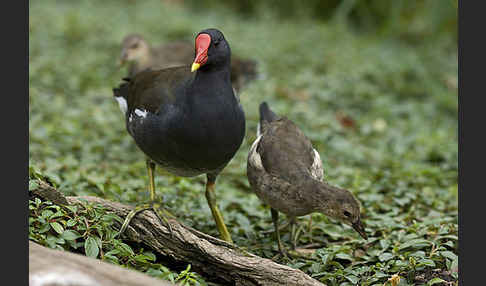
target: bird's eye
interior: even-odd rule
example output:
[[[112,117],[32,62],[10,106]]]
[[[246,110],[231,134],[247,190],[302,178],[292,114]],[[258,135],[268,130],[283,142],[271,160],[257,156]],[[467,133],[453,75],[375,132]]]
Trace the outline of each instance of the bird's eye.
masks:
[[[220,40],[216,40],[215,42],[214,40],[214,45],[217,46],[219,45],[221,41]]]
[[[130,46],[131,49],[135,49],[138,48],[139,44],[138,46],[138,43],[136,43]]]
[[[344,211],[343,214],[344,216],[349,218],[351,215],[352,214],[347,211]]]

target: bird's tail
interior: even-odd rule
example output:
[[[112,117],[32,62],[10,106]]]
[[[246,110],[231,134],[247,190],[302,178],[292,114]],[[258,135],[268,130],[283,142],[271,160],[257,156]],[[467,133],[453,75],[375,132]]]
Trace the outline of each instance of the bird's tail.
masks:
[[[262,102],[259,107],[260,117],[260,124],[263,121],[271,122],[276,120],[280,118],[271,110],[266,102]]]
[[[260,119],[257,132],[258,136],[263,133],[264,130],[263,130],[266,124],[279,119],[279,116],[277,115],[271,110],[266,102],[262,102],[259,107]]]
[[[129,87],[128,89],[130,79],[128,78],[123,78],[124,82],[118,86],[119,87],[113,89],[113,95],[116,97],[123,97],[126,101],[128,97],[128,93]]]

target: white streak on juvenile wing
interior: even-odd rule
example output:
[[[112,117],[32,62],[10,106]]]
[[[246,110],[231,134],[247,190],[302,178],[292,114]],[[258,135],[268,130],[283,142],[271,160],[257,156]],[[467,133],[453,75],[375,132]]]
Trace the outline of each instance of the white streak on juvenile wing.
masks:
[[[261,158],[260,154],[256,151],[259,141],[261,140],[262,136],[259,136],[254,142],[251,147],[250,149],[249,156],[249,163],[254,167],[260,170],[262,170],[264,169]]]
[[[313,148],[314,154],[314,160],[310,168],[311,174],[315,179],[319,180],[323,180],[323,171],[322,162],[319,153],[314,149]]]

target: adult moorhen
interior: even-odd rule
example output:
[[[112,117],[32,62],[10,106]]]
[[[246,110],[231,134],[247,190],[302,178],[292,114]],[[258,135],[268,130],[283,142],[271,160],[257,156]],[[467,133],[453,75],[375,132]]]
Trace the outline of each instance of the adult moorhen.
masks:
[[[271,213],[277,237],[279,252],[285,256],[284,249],[281,242],[278,224],[278,212],[284,212],[289,218],[292,226],[291,233],[292,248],[295,249],[295,218],[315,212],[319,212],[350,225],[366,240],[367,237],[360,219],[360,204],[350,191],[332,186],[323,181],[322,163],[319,154],[312,146],[311,142],[295,124],[285,117],[280,117],[270,110],[267,103],[263,101],[259,108],[260,120],[257,132],[257,138],[252,145],[248,155],[247,168],[247,174],[251,187],[260,199],[271,207]]]
[[[120,57],[120,64],[130,63],[128,72],[130,77],[146,69],[158,69],[189,64],[192,62],[194,54],[194,47],[190,42],[184,41],[177,41],[153,47],[139,34],[129,34],[122,40],[122,51]],[[238,91],[248,82],[256,78],[256,62],[252,60],[233,57],[231,65],[231,79],[233,86]]]
[[[156,164],[178,176],[192,176],[207,174],[206,197],[219,231],[224,240],[231,242],[231,237],[224,223],[223,218],[217,206],[214,188],[216,178],[232,158],[241,145],[245,132],[245,115],[239,100],[234,94],[230,79],[230,71],[231,53],[229,45],[220,31],[216,29],[207,29],[200,32],[195,39],[195,58],[192,66],[175,67],[159,70],[145,70],[128,79],[114,90],[114,95],[125,114],[126,127],[136,144],[146,154],[152,205],[148,207],[144,205],[135,209],[127,218],[120,232],[124,231],[130,220],[138,211],[153,207],[155,196],[154,171]]]

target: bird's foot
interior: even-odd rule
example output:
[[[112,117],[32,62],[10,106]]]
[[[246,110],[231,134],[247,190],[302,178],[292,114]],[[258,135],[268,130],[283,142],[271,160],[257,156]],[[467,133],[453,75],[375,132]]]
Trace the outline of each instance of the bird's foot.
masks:
[[[172,236],[172,229],[171,225],[166,217],[172,218],[176,217],[173,215],[159,204],[154,202],[151,202],[146,204],[138,205],[127,215],[117,236],[119,236],[124,233],[134,216],[143,211],[148,210],[152,210],[155,214],[159,220],[161,224],[165,226],[169,231]]]
[[[273,257],[270,259],[276,262],[286,263],[291,261],[292,257],[292,255],[286,250],[280,250],[278,254],[277,254]]]
[[[312,256],[312,253],[316,251],[315,250],[309,251],[304,251],[304,249],[297,249],[295,250],[287,250],[279,251],[279,253],[273,257],[272,258],[273,261],[278,262],[285,263],[289,262],[293,259],[299,259],[297,258],[309,260]]]

